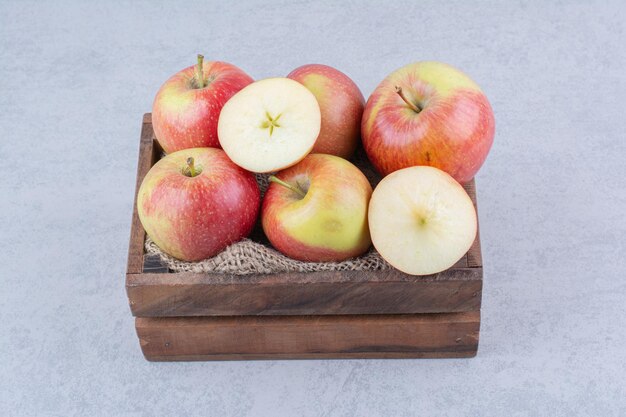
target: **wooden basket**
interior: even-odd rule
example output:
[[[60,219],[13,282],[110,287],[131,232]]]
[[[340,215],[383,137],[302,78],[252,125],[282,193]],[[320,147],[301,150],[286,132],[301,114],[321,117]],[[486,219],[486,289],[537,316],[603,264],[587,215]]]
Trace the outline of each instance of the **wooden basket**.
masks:
[[[136,318],[136,328],[142,350],[148,360],[168,361],[183,360],[328,358],[407,358],[470,357],[476,354],[478,344],[482,282],[482,265],[479,236],[465,256],[452,268],[434,275],[417,277],[405,274],[397,270],[259,274],[252,275],[204,274],[170,271],[157,256],[146,254],[144,249],[145,233],[138,217],[135,197],[126,280],[126,288],[132,313]],[[153,132],[150,113],[143,117],[136,192],[149,169],[159,158],[162,152]],[[464,187],[476,205],[474,181]]]

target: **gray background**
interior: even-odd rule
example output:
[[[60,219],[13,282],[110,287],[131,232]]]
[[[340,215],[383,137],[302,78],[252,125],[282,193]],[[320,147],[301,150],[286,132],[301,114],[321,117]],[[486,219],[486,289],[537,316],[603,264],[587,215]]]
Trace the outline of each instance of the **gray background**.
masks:
[[[371,2],[237,2],[226,4],[185,0],[178,5],[157,2],[35,3],[0,1],[0,367],[0,415],[7,416],[196,416],[411,416],[418,415],[525,416],[626,416],[625,252],[626,220],[625,7],[623,2],[393,2],[384,5]],[[483,318],[479,355],[471,360],[383,360],[196,363],[148,363],[141,355],[126,299],[124,279],[141,118],[161,83],[176,71],[194,63],[197,52],[238,65],[256,78],[285,74],[301,64],[316,62],[332,65],[352,76],[367,97],[387,73],[414,60],[435,59],[459,66],[483,87],[495,110],[497,125],[494,148],[477,178],[485,271]]]

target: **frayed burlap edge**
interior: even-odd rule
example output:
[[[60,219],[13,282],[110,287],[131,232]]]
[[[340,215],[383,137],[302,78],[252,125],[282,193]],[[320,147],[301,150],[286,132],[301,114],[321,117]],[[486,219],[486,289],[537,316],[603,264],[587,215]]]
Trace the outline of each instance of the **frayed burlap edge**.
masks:
[[[170,269],[177,272],[212,273],[219,273],[237,275],[244,275],[261,273],[265,274],[285,272],[351,271],[370,271],[391,269],[390,265],[382,258],[378,252],[372,249],[364,255],[359,257],[340,262],[304,262],[291,259],[272,248],[249,239],[244,239],[229,246],[225,250],[213,257],[205,260],[194,262],[183,261],[172,257],[162,251],[148,236],[144,245],[147,253],[160,256],[163,263]]]

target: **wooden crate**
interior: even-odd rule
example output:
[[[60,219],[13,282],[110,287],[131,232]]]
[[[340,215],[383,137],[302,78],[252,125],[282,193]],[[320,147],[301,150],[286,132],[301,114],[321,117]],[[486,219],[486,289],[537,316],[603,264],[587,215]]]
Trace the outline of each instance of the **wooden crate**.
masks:
[[[397,270],[373,271],[260,274],[241,276],[222,274],[177,273],[168,270],[157,257],[146,254],[144,249],[145,233],[138,218],[135,197],[126,280],[126,287],[131,310],[136,319],[136,327],[143,353],[150,360],[262,359],[307,358],[385,358],[464,357],[476,355],[478,343],[482,281],[482,264],[479,236],[468,253],[453,267],[436,275],[418,277],[405,274]],[[150,113],[143,118],[137,180],[137,191],[144,176],[162,153],[153,133]],[[474,181],[466,185],[466,190],[476,205]]]

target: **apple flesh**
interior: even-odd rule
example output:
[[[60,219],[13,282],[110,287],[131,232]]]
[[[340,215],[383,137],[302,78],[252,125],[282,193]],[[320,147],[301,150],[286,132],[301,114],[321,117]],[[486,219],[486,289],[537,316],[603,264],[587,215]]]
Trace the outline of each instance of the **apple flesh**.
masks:
[[[321,129],[319,135],[311,152],[336,155],[348,159],[352,156],[360,139],[360,127],[365,101],[363,96],[357,85],[346,75],[342,72],[329,66],[318,64],[310,64],[299,67],[286,76],[301,83],[314,94],[319,104],[321,112]]]
[[[225,62],[204,62],[200,55],[198,65],[189,67],[179,72],[166,81],[159,90],[154,100],[152,112],[152,122],[156,138],[166,153],[171,153],[179,150],[197,147],[219,147],[217,128],[220,111],[229,98],[244,87],[253,82],[252,78],[235,66]]]
[[[229,157],[238,165],[250,171],[259,173],[274,172],[296,164],[310,152],[320,131],[321,119],[320,109],[314,94],[297,82],[287,78],[269,78],[252,83],[233,96],[224,106],[219,118],[218,133],[220,144]]]
[[[459,182],[464,183],[472,179],[484,162],[493,142],[495,124],[492,109],[486,97],[475,82],[460,71],[446,64],[435,62],[418,62],[399,69],[385,78],[368,99],[362,121],[363,144],[370,161],[382,175],[411,166],[424,165],[436,167],[447,172]]]
[[[471,200],[461,185],[446,173],[436,168],[426,166],[403,168],[385,177],[374,190],[369,207],[369,226],[373,244],[382,257],[394,267],[406,273],[414,275],[426,275],[440,272],[454,265],[469,250],[475,239],[477,231],[477,218],[475,209]]]
[[[260,203],[260,192],[254,176],[232,163],[222,150],[214,148],[193,148],[172,153],[157,162],[146,175],[140,187],[137,199],[137,208],[140,220],[148,236],[165,252],[178,259],[189,261],[196,261],[212,257],[231,244],[249,235],[257,219]]]
[[[341,261],[363,254],[370,246],[371,242],[367,222],[367,209],[372,190],[370,183],[359,169],[343,158],[322,154],[310,154],[303,161],[292,167],[280,172],[273,178],[263,200],[262,211],[262,223],[264,232],[274,247],[285,255],[297,260],[316,262]]]

